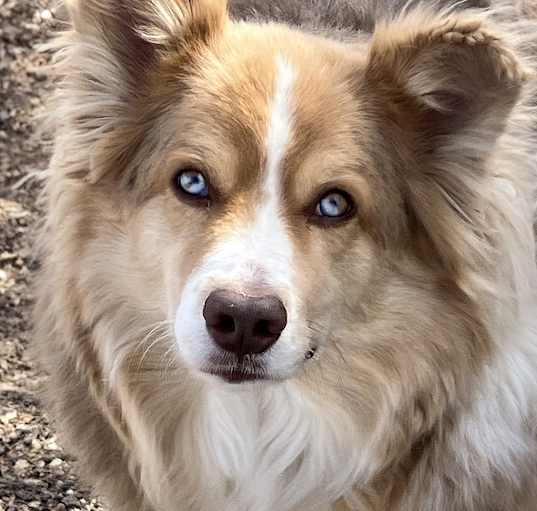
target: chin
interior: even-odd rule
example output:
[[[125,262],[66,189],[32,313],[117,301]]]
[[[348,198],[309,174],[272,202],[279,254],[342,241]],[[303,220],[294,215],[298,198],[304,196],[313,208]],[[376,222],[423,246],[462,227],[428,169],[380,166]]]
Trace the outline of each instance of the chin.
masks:
[[[406,4],[384,0],[299,1],[223,0],[75,0],[67,2],[71,27],[55,40],[57,88],[49,109],[55,146],[46,182],[47,211],[38,246],[42,265],[36,288],[36,354],[50,374],[46,402],[67,450],[79,458],[81,476],[118,511],[203,511],[534,511],[537,494],[537,275],[536,255],[537,23],[525,2],[496,1],[486,10],[471,2],[428,1]]]

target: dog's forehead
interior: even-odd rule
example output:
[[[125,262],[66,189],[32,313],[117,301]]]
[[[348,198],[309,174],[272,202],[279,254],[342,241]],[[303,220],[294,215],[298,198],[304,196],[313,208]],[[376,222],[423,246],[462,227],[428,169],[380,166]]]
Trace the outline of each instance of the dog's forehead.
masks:
[[[287,161],[303,157],[311,146],[334,143],[336,147],[338,134],[342,144],[348,145],[348,133],[357,122],[356,99],[352,92],[349,78],[355,70],[353,60],[333,50],[321,47],[316,54],[315,45],[307,51],[303,48],[294,48],[290,45],[254,45],[248,51],[213,54],[206,58],[190,83],[190,102],[199,113],[197,119],[211,128],[205,135],[222,139],[224,144],[229,143],[237,150],[238,157],[250,173],[254,171],[261,172],[266,169],[271,150],[285,138],[284,154],[280,155],[281,159]]]

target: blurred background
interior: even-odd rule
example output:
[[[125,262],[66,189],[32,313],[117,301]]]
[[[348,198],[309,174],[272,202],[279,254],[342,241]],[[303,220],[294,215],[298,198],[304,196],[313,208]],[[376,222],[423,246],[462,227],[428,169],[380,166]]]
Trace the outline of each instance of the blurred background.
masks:
[[[0,0],[0,511],[47,510],[55,511],[102,510],[100,506],[78,482],[71,467],[73,461],[61,449],[37,398],[44,377],[32,363],[27,351],[31,336],[32,274],[39,264],[32,256],[32,241],[33,229],[41,214],[37,200],[41,187],[40,179],[34,175],[47,167],[48,149],[37,132],[39,124],[38,116],[42,113],[52,89],[52,84],[44,69],[51,57],[38,48],[62,28],[56,0]]]

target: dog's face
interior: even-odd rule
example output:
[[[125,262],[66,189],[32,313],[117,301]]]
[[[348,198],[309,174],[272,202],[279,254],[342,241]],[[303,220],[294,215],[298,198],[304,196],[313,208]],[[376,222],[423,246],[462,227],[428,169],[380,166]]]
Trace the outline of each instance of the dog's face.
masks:
[[[448,366],[462,372],[478,363],[489,349],[465,287],[465,276],[479,264],[472,249],[482,175],[482,145],[493,144],[518,93],[521,75],[499,45],[480,31],[479,23],[443,25],[431,14],[379,29],[370,43],[343,44],[278,26],[238,24],[227,19],[224,2],[209,0],[193,2],[157,1],[154,10],[145,13],[140,5],[126,17],[74,9],[73,16],[80,33],[89,32],[95,18],[122,36],[112,40],[103,30],[93,33],[122,65],[115,84],[121,94],[117,125],[98,142],[93,171],[96,188],[115,186],[118,193],[98,200],[120,226],[123,235],[107,239],[128,269],[113,276],[139,311],[158,309],[173,326],[175,355],[198,376],[204,374],[228,382],[322,377],[340,391],[381,380],[397,386],[404,379],[429,387]],[[478,148],[473,137],[478,131],[482,139]]]
[[[185,81],[161,119],[167,147],[159,154],[159,165],[149,170],[148,179],[163,183],[146,207],[161,224],[140,228],[149,231],[159,230],[159,252],[165,254],[163,268],[168,317],[173,319],[179,355],[193,370],[222,375],[227,380],[290,378],[329,343],[333,322],[340,323],[339,315],[359,302],[378,260],[372,234],[371,175],[376,173],[366,147],[374,143],[370,121],[360,113],[360,101],[352,75],[362,56],[347,56],[338,45],[296,35],[287,30],[269,27],[259,33],[247,26],[236,29],[220,42]],[[292,38],[301,48],[288,48]],[[165,91],[173,99],[174,89]]]
[[[283,30],[268,30],[271,45],[263,40],[268,36],[246,29],[229,37],[216,51],[217,67],[209,63],[189,80],[188,92],[168,115],[167,122],[174,127],[166,171],[166,192],[156,200],[163,211],[158,216],[173,226],[162,249],[171,251],[165,269],[169,317],[173,318],[179,354],[192,369],[223,375],[228,380],[291,378],[327,343],[335,311],[349,308],[367,288],[375,258],[375,245],[367,230],[371,224],[367,172],[371,167],[371,157],[365,149],[368,143],[367,120],[352,114],[360,110],[360,99],[353,93],[352,74],[357,59],[346,58],[341,50],[311,40],[315,55],[303,62],[300,52],[287,49],[290,34]],[[240,51],[253,42],[257,51]]]

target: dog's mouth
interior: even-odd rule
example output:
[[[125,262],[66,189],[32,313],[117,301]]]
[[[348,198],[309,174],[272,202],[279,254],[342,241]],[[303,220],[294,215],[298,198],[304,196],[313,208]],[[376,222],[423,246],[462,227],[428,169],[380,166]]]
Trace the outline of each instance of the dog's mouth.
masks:
[[[238,366],[222,367],[217,367],[205,368],[204,372],[213,376],[216,376],[228,383],[234,384],[258,381],[266,381],[275,380],[265,371],[253,371],[237,365]]]
[[[271,372],[259,356],[246,356],[242,358],[235,357],[231,360],[214,357],[210,360],[209,364],[201,369],[202,372],[219,378],[228,383],[236,384],[259,381],[276,381],[284,379]],[[308,361],[316,355],[317,347],[312,347],[305,353],[304,360]]]
[[[226,355],[224,356],[218,355],[211,357],[208,364],[201,368],[202,372],[219,378],[228,383],[239,383],[268,380],[274,380],[275,378],[267,368],[261,357],[247,355],[241,358],[234,356]]]

